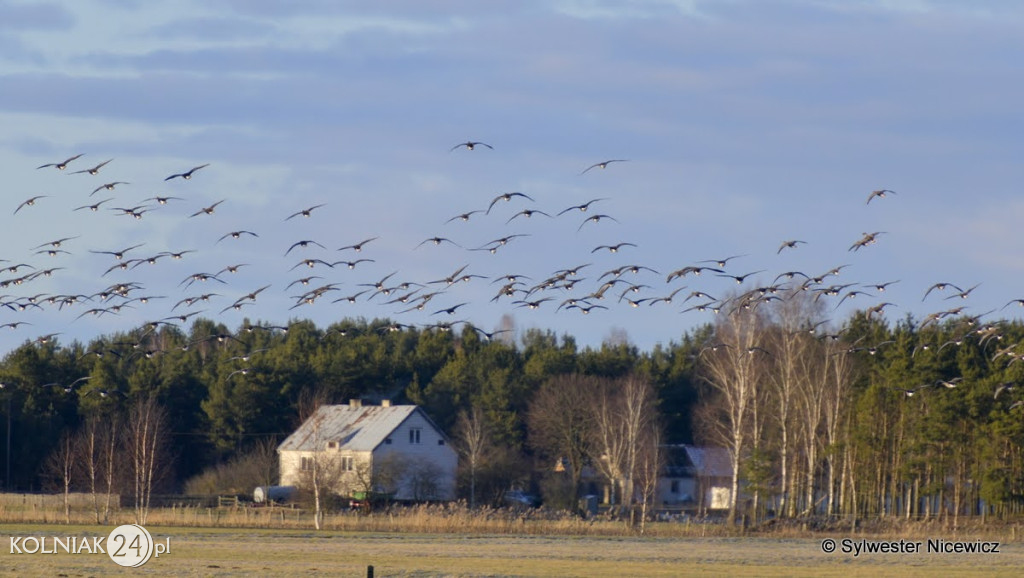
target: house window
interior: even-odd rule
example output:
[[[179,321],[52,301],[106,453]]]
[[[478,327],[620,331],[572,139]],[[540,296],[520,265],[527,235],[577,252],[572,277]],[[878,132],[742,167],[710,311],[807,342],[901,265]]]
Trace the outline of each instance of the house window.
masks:
[[[441,446],[445,445],[445,440],[443,439],[438,439],[438,445]]]
[[[342,471],[354,471],[354,459],[351,457],[341,457],[341,467]]]
[[[391,445],[392,443],[392,438],[389,437],[385,439],[384,443],[387,445]]]
[[[338,442],[336,441],[329,441],[327,444],[327,448],[330,449],[338,449]]]
[[[314,467],[314,459],[311,457],[301,457],[300,468],[301,471],[312,471]]]
[[[411,428],[409,431],[409,444],[421,444],[421,428]]]
[[[678,494],[680,490],[680,484],[679,480],[673,479],[672,481],[671,479],[670,489],[671,493]]]

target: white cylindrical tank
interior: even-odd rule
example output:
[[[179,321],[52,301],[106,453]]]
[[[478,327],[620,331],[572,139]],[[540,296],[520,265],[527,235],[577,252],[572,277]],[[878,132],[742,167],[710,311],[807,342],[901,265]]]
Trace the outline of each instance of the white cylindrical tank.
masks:
[[[286,501],[293,496],[296,490],[295,486],[260,486],[255,488],[253,496],[254,502],[258,503],[281,502]]]

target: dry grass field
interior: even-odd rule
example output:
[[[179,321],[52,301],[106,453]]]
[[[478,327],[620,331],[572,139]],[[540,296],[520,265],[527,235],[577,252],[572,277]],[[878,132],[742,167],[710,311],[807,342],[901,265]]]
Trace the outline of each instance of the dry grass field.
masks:
[[[572,536],[505,534],[316,531],[301,529],[192,528],[149,526],[155,541],[170,540],[171,553],[150,561],[140,570],[119,568],[105,555],[11,554],[9,536],[105,536],[112,529],[108,526],[9,524],[0,526],[0,576],[98,576],[141,573],[152,576],[366,576],[367,565],[374,565],[375,576],[684,576],[886,576],[1019,576],[1024,565],[1024,544],[1001,544],[999,554],[866,554],[822,553],[822,537],[808,538],[751,537],[708,537]]]

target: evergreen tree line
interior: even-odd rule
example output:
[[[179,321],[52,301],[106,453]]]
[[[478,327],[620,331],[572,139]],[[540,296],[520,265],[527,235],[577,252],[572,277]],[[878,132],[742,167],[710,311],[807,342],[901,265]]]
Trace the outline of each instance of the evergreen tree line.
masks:
[[[713,323],[681,336],[680,341],[641,352],[620,335],[597,348],[579,348],[573,338],[533,329],[513,341],[510,332],[491,339],[471,326],[420,328],[395,325],[386,320],[345,320],[320,329],[312,321],[295,321],[286,328],[244,324],[235,331],[206,319],[196,320],[187,333],[174,325],[148,326],[82,343],[59,344],[55,338],[25,342],[0,362],[0,397],[6,410],[5,485],[10,490],[54,489],[53,458],[63,437],[98,421],[124,423],[132,406],[154,399],[166,414],[168,472],[157,491],[181,491],[185,481],[289,435],[312,399],[341,404],[354,397],[419,404],[462,450],[460,492],[479,501],[495,501],[509,486],[539,484],[550,502],[571,507],[584,482],[580,478],[585,465],[614,482],[623,501],[643,480],[605,471],[608,465],[566,440],[553,441],[545,427],[595,415],[587,393],[638,378],[651,386],[655,399],[650,418],[660,426],[654,439],[662,443],[697,443],[728,448],[734,464],[732,515],[795,517],[828,514],[851,517],[1001,515],[1017,512],[1024,496],[1024,407],[1021,383],[1024,330],[1018,321],[981,322],[978,318],[951,315],[919,322],[909,317],[891,324],[870,310],[856,313],[840,326],[831,325],[821,303],[798,290],[782,298],[721,311]],[[478,454],[470,476],[465,452],[474,421],[485,425],[488,451]],[[557,461],[571,479],[549,475]],[[554,419],[538,419],[539,409],[556,410]],[[637,453],[635,459],[664,459]]]

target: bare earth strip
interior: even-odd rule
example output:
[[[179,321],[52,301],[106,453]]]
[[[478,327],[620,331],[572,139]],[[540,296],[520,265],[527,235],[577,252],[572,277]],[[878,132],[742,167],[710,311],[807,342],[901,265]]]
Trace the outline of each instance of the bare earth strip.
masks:
[[[822,539],[741,538],[628,538],[490,535],[323,532],[279,530],[199,529],[149,527],[155,541],[170,539],[171,553],[150,561],[141,569],[121,569],[105,555],[34,554],[11,554],[10,536],[103,536],[112,529],[89,526],[0,525],[0,576],[98,576],[122,574],[160,576],[311,576],[365,576],[368,564],[374,566],[376,576],[673,576],[701,575],[718,576],[933,576],[1019,576],[1024,568],[1024,544],[1001,544],[999,554],[942,554],[922,552],[915,554],[822,553]]]

